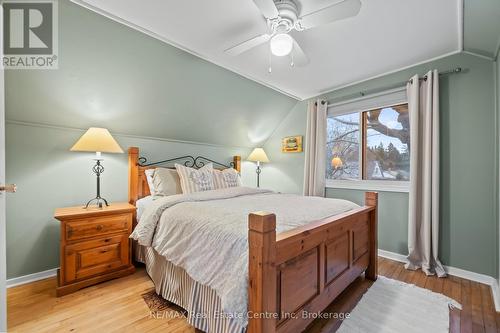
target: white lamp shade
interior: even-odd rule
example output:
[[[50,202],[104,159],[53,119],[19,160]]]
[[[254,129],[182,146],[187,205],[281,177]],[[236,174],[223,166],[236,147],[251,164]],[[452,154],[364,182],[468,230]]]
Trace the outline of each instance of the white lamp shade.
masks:
[[[269,160],[263,148],[255,148],[252,152],[248,157],[247,160],[250,161],[257,162],[261,162],[268,163],[269,161]]]
[[[90,127],[80,138],[73,146],[70,150],[73,151],[99,152],[112,153],[123,153],[122,149],[112,136],[106,128],[100,128]]]

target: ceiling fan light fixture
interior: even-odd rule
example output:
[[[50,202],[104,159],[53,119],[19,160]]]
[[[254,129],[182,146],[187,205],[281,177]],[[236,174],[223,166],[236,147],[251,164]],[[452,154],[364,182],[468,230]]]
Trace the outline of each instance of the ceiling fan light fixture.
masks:
[[[279,33],[281,34],[277,34],[271,38],[270,43],[270,48],[273,55],[278,56],[285,56],[291,53],[293,46],[293,38],[289,35],[285,33]]]

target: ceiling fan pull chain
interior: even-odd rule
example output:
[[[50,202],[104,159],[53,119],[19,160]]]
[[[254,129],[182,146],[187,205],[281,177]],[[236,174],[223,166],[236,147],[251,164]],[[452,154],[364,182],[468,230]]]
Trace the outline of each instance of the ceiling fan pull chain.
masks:
[[[293,67],[294,67],[294,53],[292,48],[291,57],[291,61],[290,66]]]
[[[269,65],[268,72],[271,73],[272,73],[272,54],[270,50],[269,51]]]

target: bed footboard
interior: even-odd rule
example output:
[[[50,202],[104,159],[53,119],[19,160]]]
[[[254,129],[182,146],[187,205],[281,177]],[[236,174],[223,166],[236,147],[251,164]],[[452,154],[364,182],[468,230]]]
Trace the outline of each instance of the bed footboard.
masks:
[[[378,194],[374,192],[365,192],[365,206],[337,216],[319,221],[276,235],[276,218],[274,214],[261,212],[249,214],[249,318],[248,333],[272,333],[299,332],[305,329],[314,319],[316,314],[322,311],[346,288],[361,274],[365,271],[365,277],[372,280],[377,279],[377,214]]]

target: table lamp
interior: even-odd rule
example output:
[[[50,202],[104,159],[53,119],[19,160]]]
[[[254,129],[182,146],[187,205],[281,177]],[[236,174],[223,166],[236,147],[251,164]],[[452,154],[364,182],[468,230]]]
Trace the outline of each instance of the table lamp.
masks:
[[[100,175],[104,172],[104,168],[101,164],[101,153],[123,153],[123,150],[111,135],[107,129],[90,127],[83,135],[73,146],[70,150],[73,151],[96,152],[96,157],[95,159],[96,163],[91,170],[97,175],[97,193],[96,197],[88,201],[84,208],[88,208],[89,204],[95,201],[98,207],[102,209],[102,203],[109,207],[107,200],[100,196]]]
[[[247,159],[248,161],[252,161],[257,163],[256,174],[257,172],[257,187],[260,187],[260,179],[259,181],[261,170],[260,163],[266,163],[270,162],[263,148],[255,148],[248,157]]]

